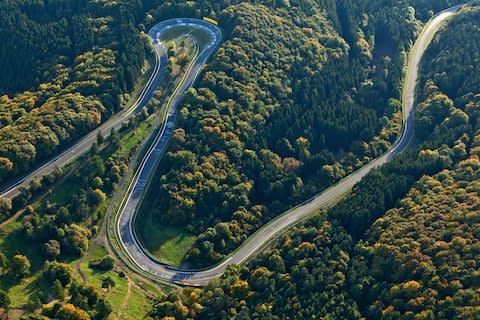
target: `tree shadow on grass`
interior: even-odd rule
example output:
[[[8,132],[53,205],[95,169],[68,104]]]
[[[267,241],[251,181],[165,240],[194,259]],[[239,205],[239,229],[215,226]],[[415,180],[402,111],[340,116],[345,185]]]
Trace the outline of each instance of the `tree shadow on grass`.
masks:
[[[39,245],[28,240],[26,236],[22,230],[17,230],[5,235],[4,241],[0,245],[0,250],[10,261],[14,255],[19,254],[27,256],[30,261],[31,265],[31,271],[34,272],[42,268],[43,266],[43,259],[40,253],[40,249]]]
[[[44,277],[40,275],[39,277],[38,277],[33,281],[28,284],[25,288],[25,292],[30,299],[34,297],[38,297],[42,296],[44,300],[45,299],[49,296],[48,295],[51,291],[51,286]],[[41,302],[45,302],[47,301],[43,301]]]
[[[2,276],[0,280],[0,289],[6,291],[7,291],[11,288],[22,283],[22,279],[20,278],[18,278],[13,275],[9,274],[6,274]]]

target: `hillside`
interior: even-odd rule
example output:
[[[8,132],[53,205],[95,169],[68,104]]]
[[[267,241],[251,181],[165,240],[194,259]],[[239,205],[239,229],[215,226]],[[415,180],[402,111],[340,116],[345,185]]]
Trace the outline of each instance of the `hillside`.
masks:
[[[6,0],[0,4],[0,11],[6,18],[0,22],[0,67],[8,71],[0,79],[0,183],[27,170],[72,143],[123,108],[141,78],[150,50],[144,31],[164,19],[179,16],[209,16],[219,21],[224,38],[217,52],[208,61],[195,86],[184,95],[175,132],[139,212],[137,228],[143,241],[165,242],[163,247],[177,263],[192,267],[209,266],[221,260],[264,224],[359,168],[387,150],[400,133],[402,84],[406,55],[427,20],[438,11],[462,1],[384,0],[221,1],[145,0]],[[480,292],[477,231],[480,163],[479,5],[466,8],[437,34],[422,61],[415,115],[416,137],[409,149],[381,168],[371,171],[341,202],[288,230],[239,266],[231,266],[223,276],[203,288],[181,288],[159,282],[147,272],[140,271],[123,257],[111,232],[118,232],[115,218],[137,166],[154,134],[165,103],[187,71],[196,52],[195,37],[173,36],[167,43],[169,67],[148,106],[106,138],[99,134],[88,153],[44,178],[36,177],[15,201],[0,198],[0,310],[14,319],[295,319],[477,319],[480,309]],[[27,207],[11,217],[18,207]]]
[[[440,83],[436,86],[435,75],[440,74],[446,79],[456,74],[462,65],[439,63],[449,48],[452,61],[461,61],[461,57],[470,59],[477,54],[475,49],[480,37],[465,31],[476,26],[480,13],[479,8],[470,8],[452,20],[436,38],[423,63],[423,70],[429,70],[420,84],[425,88],[420,96],[416,116],[421,123],[428,117],[431,128],[417,136],[416,145],[407,152],[382,168],[369,174],[354,190],[352,195],[324,214],[295,228],[245,266],[232,268],[219,281],[203,289],[186,289],[173,293],[155,305],[152,315],[157,319],[164,317],[209,319],[216,315],[226,318],[247,319],[476,319],[479,311],[478,254],[478,174],[480,167],[478,126],[479,82],[465,90],[458,90],[453,82]],[[466,50],[453,50],[453,46],[461,48]],[[475,82],[462,78],[467,84]],[[451,97],[444,92],[455,92]]]
[[[113,5],[108,1],[84,1],[72,0],[50,1],[17,1],[7,0],[0,3],[0,39],[2,43],[0,50],[0,151],[0,183],[29,169],[69,146],[122,108],[128,95],[123,95],[131,92],[144,67],[148,46],[136,27],[139,17],[131,13],[142,12],[143,4],[130,1],[116,1]]]
[[[480,86],[478,80],[478,73],[474,71],[478,66],[478,46],[480,41],[477,22],[480,17],[480,8],[476,7],[454,19],[435,40],[426,55],[423,66],[427,101],[419,105],[419,121],[422,125],[438,121],[435,117],[446,117],[434,131],[434,136],[449,127],[463,127],[463,133],[457,131],[457,140],[452,144],[424,150],[419,156],[443,158],[447,168],[435,174],[422,177],[399,203],[397,207],[386,212],[383,218],[377,220],[365,237],[365,242],[358,244],[356,251],[357,256],[352,263],[355,271],[361,274],[355,282],[367,285],[359,293],[358,297],[372,306],[369,311],[373,318],[388,317],[410,317],[416,314],[425,318],[446,319],[473,319],[478,316],[479,283],[476,278],[479,271],[476,252],[478,245],[478,183],[479,157],[478,114]]]
[[[339,8],[331,1],[319,3],[308,1],[303,5],[291,3],[282,5],[244,3],[226,6],[217,15],[226,31],[225,43],[210,63],[197,87],[186,96],[172,144],[159,167],[155,183],[151,186],[141,214],[150,214],[159,231],[166,225],[183,227],[186,232],[199,236],[184,260],[195,266],[206,266],[219,261],[261,226],[290,207],[314,195],[387,150],[396,138],[400,128],[400,82],[405,48],[410,45],[419,24],[411,15],[402,18],[387,26],[383,22],[388,16],[403,15],[399,6],[388,12],[380,3],[374,8],[362,2],[346,3]],[[369,21],[360,21],[352,13],[359,10],[369,16]],[[140,233],[148,244],[152,228],[142,231],[140,226]],[[385,11],[377,15],[379,6]]]

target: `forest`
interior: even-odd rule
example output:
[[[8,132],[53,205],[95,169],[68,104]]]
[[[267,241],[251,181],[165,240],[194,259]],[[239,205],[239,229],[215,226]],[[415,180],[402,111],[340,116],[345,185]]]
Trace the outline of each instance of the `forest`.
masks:
[[[142,212],[151,212],[158,225],[181,227],[198,238],[183,261],[197,267],[205,267],[221,260],[261,226],[289,208],[313,196],[385,152],[399,135],[401,117],[400,88],[406,55],[421,27],[421,19],[426,20],[443,6],[413,1],[343,1],[257,2],[219,1],[217,10],[207,13],[219,20],[225,29],[226,40],[205,71],[196,89],[190,91],[185,99],[177,129],[170,147],[161,164],[156,180],[149,190]],[[182,5],[170,0],[151,13],[153,17],[168,17],[172,13],[204,14],[209,5],[199,1]],[[446,1],[442,8],[459,2]]]
[[[416,18],[395,7],[393,12],[377,13],[376,9],[385,6],[379,3],[376,8],[370,8],[367,2],[347,2],[337,8],[334,2],[305,1],[288,5],[249,3],[228,5],[215,15],[225,29],[226,40],[206,69],[197,87],[186,95],[172,143],[160,166],[158,177],[149,192],[151,198],[145,211],[153,211],[155,218],[163,225],[186,226],[186,230],[200,236],[186,257],[186,262],[198,266],[206,266],[219,261],[261,226],[293,205],[309,198],[387,150],[395,140],[400,130],[401,107],[399,97],[405,50],[410,44],[419,26]],[[402,16],[399,23],[386,26],[382,22],[397,14]],[[370,14],[368,24],[352,14],[358,10]],[[153,12],[155,16],[175,4],[165,4]],[[376,50],[375,43],[377,37],[383,48]],[[196,10],[203,10],[200,3]]]
[[[480,283],[478,279],[478,175],[480,171],[479,152],[480,140],[478,135],[479,125],[480,90],[478,73],[459,62],[474,60],[478,53],[476,49],[480,40],[476,22],[480,17],[480,7],[471,7],[450,21],[435,39],[422,62],[423,78],[420,82],[416,118],[419,124],[428,124],[430,129],[417,132],[415,145],[408,151],[385,166],[371,173],[355,187],[351,195],[326,212],[296,227],[251,261],[240,267],[233,267],[219,280],[202,289],[183,289],[157,301],[150,315],[156,319],[209,319],[219,315],[223,318],[244,319],[477,319],[480,308]],[[462,69],[470,78],[460,78],[471,86],[466,90],[455,81],[445,81],[458,74]],[[459,64],[440,63],[448,58]]]
[[[416,15],[410,4],[430,13],[438,9],[425,4],[377,1],[336,2],[331,0],[276,3],[251,3],[236,1],[220,1],[212,6],[209,2],[157,1],[118,1],[112,6],[105,1],[7,1],[1,3],[0,39],[5,40],[0,53],[0,65],[5,72],[0,76],[0,155],[0,183],[31,169],[73,143],[122,108],[142,71],[149,49],[144,32],[155,22],[175,15],[198,16],[208,14],[221,20],[227,39],[204,73],[197,88],[185,98],[178,129],[150,194],[160,194],[149,208],[160,223],[183,226],[188,221],[187,229],[200,236],[187,257],[188,262],[195,265],[216,263],[236,247],[250,234],[281,212],[317,193],[387,150],[398,135],[400,118],[399,87],[405,54],[419,28],[419,20],[427,14]]]
[[[149,48],[145,34],[140,34],[137,24],[145,7],[140,1],[116,1],[113,5],[108,1],[84,1],[80,0],[34,1],[5,0],[0,3],[0,39],[2,43],[0,50],[0,152],[0,184],[12,177],[25,172],[70,145],[121,109],[143,70]]]
[[[177,129],[151,189],[149,208],[161,223],[183,227],[199,236],[185,259],[190,265],[203,266],[218,262],[258,228],[288,208],[317,193],[387,150],[400,132],[400,94],[405,57],[424,22],[441,9],[462,1],[385,0],[361,1],[308,0],[300,1],[170,1],[6,0],[1,3],[0,39],[6,44],[0,48],[0,103],[0,181],[4,182],[55,154],[121,109],[142,72],[150,50],[144,32],[162,18],[209,15],[221,22],[225,36],[223,45],[208,64],[196,86],[185,96]],[[204,288],[186,288],[158,296],[149,315],[153,319],[364,319],[473,319],[479,312],[477,217],[480,95],[478,61],[480,9],[472,7],[451,22],[434,40],[423,61],[416,117],[417,135],[414,147],[393,161],[368,175],[345,200],[309,221],[295,227],[245,265],[230,268],[223,277]],[[0,200],[0,217],[3,221],[14,208],[24,207],[35,192],[45,192],[48,199],[39,206],[28,206],[8,237],[0,240],[0,308],[9,310],[11,289],[26,283],[41,284],[50,295],[35,292],[24,298],[30,310],[42,310],[42,315],[27,314],[22,319],[103,319],[115,311],[104,294],[126,277],[108,254],[89,260],[87,268],[95,275],[106,270],[115,276],[101,278],[101,289],[82,284],[69,262],[85,255],[93,245],[109,199],[128,171],[135,150],[121,151],[125,145],[138,147],[152,121],[144,111],[105,141],[101,135],[74,175],[65,177],[61,169],[49,176],[37,179],[14,201]],[[51,194],[56,182],[77,192]]]

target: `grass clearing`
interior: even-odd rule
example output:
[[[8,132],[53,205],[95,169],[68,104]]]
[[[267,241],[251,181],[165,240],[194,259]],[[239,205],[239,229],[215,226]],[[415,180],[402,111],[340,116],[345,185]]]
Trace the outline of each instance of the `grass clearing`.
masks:
[[[189,233],[184,229],[176,227],[163,225],[158,220],[154,218],[151,211],[140,215],[137,217],[135,225],[136,230],[141,242],[149,252],[162,261],[177,266],[181,265],[185,256],[196,240],[196,236]]]
[[[191,27],[183,26],[178,26],[165,31],[162,35],[162,41],[170,41],[174,39],[178,38],[186,34],[191,34],[196,40],[201,50],[205,46],[210,42],[210,36],[207,32],[197,29]]]
[[[29,240],[27,240],[25,235],[22,230],[22,221],[23,217],[21,216],[14,221],[3,227],[0,231],[0,251],[9,259],[16,254],[26,255],[29,259],[31,263],[31,271],[34,272],[42,268],[43,264],[43,259],[41,256],[37,246],[32,246]],[[1,279],[0,282],[1,282],[5,279]]]
[[[49,291],[49,287],[39,272],[43,267],[43,260],[37,247],[32,245],[26,240],[22,230],[22,217],[18,217],[15,221],[4,226],[0,231],[0,250],[9,260],[16,254],[26,255],[29,259],[31,263],[31,276],[21,279],[17,279],[11,276],[0,277],[0,289],[5,290],[8,294],[12,303],[10,308],[25,308],[34,298],[43,293]]]
[[[136,287],[132,286],[131,290],[131,294],[129,300],[124,309],[122,313],[122,319],[131,320],[137,320],[143,318],[152,307],[152,302],[147,298],[143,292]]]
[[[128,293],[128,279],[120,277],[117,272],[113,270],[105,271],[100,271],[92,269],[88,266],[89,262],[103,257],[108,254],[105,248],[101,246],[97,246],[90,256],[90,257],[80,264],[80,268],[87,280],[87,285],[92,285],[98,288],[101,288],[102,282],[105,278],[110,277],[115,283],[115,287],[108,289],[100,289],[99,290],[111,304],[114,310],[111,317],[116,319]],[[147,297],[139,290],[133,287],[132,286],[130,297],[122,314],[122,319],[142,319],[147,313],[150,310],[151,304]]]
[[[41,273],[37,272],[31,276],[20,280],[10,278],[5,280],[11,283],[4,288],[5,281],[2,281],[1,289],[6,289],[9,296],[11,300],[11,308],[17,309],[23,309],[40,296],[44,296],[44,292],[49,292],[50,286],[44,278],[43,278]]]
[[[47,196],[45,200],[47,200],[53,203],[63,203],[67,201],[71,197],[72,193],[71,191],[76,189],[78,185],[78,182],[72,181],[74,180],[69,177],[55,186],[53,192],[52,192]]]

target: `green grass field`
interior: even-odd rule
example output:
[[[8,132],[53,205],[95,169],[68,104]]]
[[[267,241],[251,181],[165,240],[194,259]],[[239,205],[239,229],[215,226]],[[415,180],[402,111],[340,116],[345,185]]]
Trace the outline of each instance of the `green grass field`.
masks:
[[[72,193],[71,191],[76,189],[77,187],[78,189],[78,183],[72,179],[68,178],[56,185],[53,192],[48,195],[45,200],[47,200],[53,203],[63,203],[67,201],[71,197]],[[44,203],[47,201],[43,201]]]
[[[0,229],[0,250],[8,259],[18,253],[27,256],[31,263],[31,275],[23,279],[16,279],[10,276],[0,277],[0,289],[7,291],[12,303],[10,308],[24,308],[33,297],[41,293],[49,292],[49,287],[39,272],[43,267],[43,260],[37,247],[26,241],[25,236],[22,231],[22,216]]]
[[[24,233],[22,231],[22,217],[20,217],[0,229],[0,251],[8,258],[9,258],[18,253],[28,256],[31,263],[31,270],[34,271],[42,268],[43,260],[37,247],[26,241]]]
[[[31,263],[31,276],[21,280],[5,277],[0,277],[0,288],[7,291],[12,302],[11,308],[25,308],[33,296],[41,292],[48,293],[49,288],[41,276],[44,260],[40,252],[38,245],[34,245],[27,240],[22,230],[22,224],[23,216],[19,216],[16,220],[0,228],[0,250],[8,259],[18,253],[27,256]],[[82,186],[73,173],[64,180],[57,183],[46,196],[40,198],[31,205],[37,210],[42,210],[49,202],[62,205],[68,201],[72,194],[78,193]],[[113,153],[117,157],[127,156],[132,149],[145,139],[149,131],[149,126],[154,117],[150,117],[131,132],[127,132],[121,136],[121,148]],[[115,312],[119,311],[124,301],[127,291],[127,280],[119,277],[115,271],[109,275],[118,285],[107,293],[108,300],[114,307]],[[145,314],[151,304],[142,292],[135,292],[139,296],[132,299],[136,302],[126,310],[122,317],[126,319],[137,319],[140,311]],[[92,214],[94,224],[99,224],[108,206],[108,201],[103,201]],[[87,266],[84,272],[91,277],[91,285],[101,289],[102,274],[93,273]],[[71,264],[73,269],[77,260],[71,257],[63,257],[61,261]],[[105,159],[112,155],[112,150],[107,149],[100,154]],[[98,255],[106,252],[94,252]],[[86,169],[79,167],[80,172]],[[79,278],[75,272],[75,278]]]
[[[151,303],[145,295],[140,290],[133,286],[131,288],[131,292],[127,301],[128,289],[128,280],[119,276],[117,272],[113,270],[107,271],[100,271],[94,270],[88,267],[89,262],[103,257],[107,255],[106,249],[98,245],[88,259],[80,264],[80,268],[87,279],[87,285],[92,285],[98,288],[101,288],[102,280],[109,276],[115,283],[115,287],[108,289],[100,289],[100,291],[107,299],[111,304],[114,310],[110,318],[118,318],[118,315],[125,303],[125,307],[120,318],[124,319],[142,319],[151,307]]]
[[[0,287],[4,290],[6,290],[11,300],[11,304],[10,307],[14,309],[20,309],[25,308],[34,297],[36,297],[43,292],[49,292],[49,286],[47,282],[42,278],[40,273],[35,273],[31,276],[20,280],[14,280],[10,277],[7,279],[2,280]],[[5,288],[3,287],[6,281],[9,282]]]
[[[163,225],[152,216],[151,212],[146,212],[137,216],[136,225],[136,230],[140,240],[147,250],[162,261],[176,266],[180,266],[185,256],[196,240],[196,236],[190,234],[181,228]]]
[[[151,116],[144,121],[136,128],[132,132],[128,133],[121,137],[120,142],[120,148],[114,154],[120,158],[127,157],[132,149],[136,146],[143,142],[148,134],[149,130],[148,130],[154,119],[155,118]]]
[[[140,319],[145,316],[152,307],[152,303],[146,298],[144,293],[136,287],[131,288],[131,294],[127,304],[124,307],[121,318],[128,320],[135,320]]]

